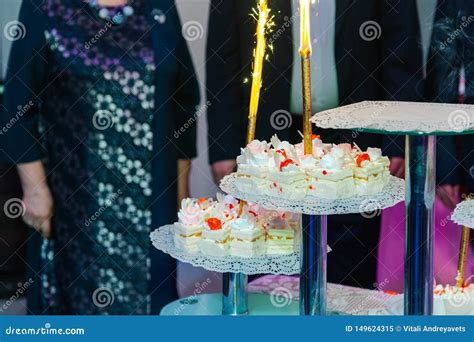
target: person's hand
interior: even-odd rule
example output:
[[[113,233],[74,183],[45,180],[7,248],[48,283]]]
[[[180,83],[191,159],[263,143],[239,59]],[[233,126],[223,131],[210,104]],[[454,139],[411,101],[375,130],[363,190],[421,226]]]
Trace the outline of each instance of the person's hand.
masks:
[[[447,185],[440,185],[438,186],[436,191],[438,196],[443,203],[448,209],[453,210],[459,202],[460,200],[460,186],[458,185],[451,185],[445,184]]]
[[[222,179],[223,178],[227,175],[231,174],[235,170],[236,166],[236,161],[234,160],[226,160],[222,161],[216,162],[211,165],[212,174],[213,176],[214,182],[218,185]]]
[[[23,200],[25,212],[23,216],[23,221],[30,226],[42,233],[45,238],[50,239],[52,238],[52,229],[53,203],[53,199],[50,190],[47,185],[42,185],[29,189],[23,189]]]
[[[404,158],[398,157],[392,157],[390,160],[390,167],[389,167],[391,175],[392,175],[399,178],[405,178],[405,162]]]
[[[52,235],[53,198],[47,183],[47,179],[44,167],[41,161],[37,160],[32,162],[19,164],[17,166],[19,177],[22,185],[23,193],[23,202],[25,211],[23,217],[24,222],[42,233],[44,237],[50,239]]]

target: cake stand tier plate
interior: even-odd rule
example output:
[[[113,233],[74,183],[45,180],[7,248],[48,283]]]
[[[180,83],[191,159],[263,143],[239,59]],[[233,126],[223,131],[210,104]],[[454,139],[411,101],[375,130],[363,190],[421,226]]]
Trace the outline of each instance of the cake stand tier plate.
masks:
[[[301,200],[291,200],[280,197],[244,193],[238,189],[239,178],[236,173],[227,176],[221,181],[220,188],[225,192],[239,199],[258,204],[269,210],[274,210],[298,213],[310,215],[333,215],[357,213],[378,213],[380,210],[391,207],[404,200],[405,190],[404,180],[395,177],[391,177],[389,182],[383,192],[368,196],[360,196],[344,199],[335,200],[323,199],[308,196]]]
[[[192,254],[187,253],[176,247],[174,241],[174,225],[166,225],[152,232],[150,235],[151,240],[154,247],[170,255],[181,262],[188,263],[196,267],[201,267],[207,270],[223,273],[239,273],[249,275],[266,273],[267,274],[273,274],[290,275],[299,273],[300,269],[299,253],[295,253],[284,255],[265,255],[257,257],[251,257],[247,258],[231,256],[219,257],[206,256],[200,253]]]
[[[433,311],[433,266],[434,204],[436,184],[436,136],[448,135],[474,134],[474,106],[470,105],[403,102],[368,101],[345,106],[315,114],[311,121],[318,127],[332,129],[340,129],[389,135],[405,135],[405,179],[407,179],[405,201],[406,232],[405,253],[405,276],[404,307],[406,315],[430,315]]]
[[[438,135],[467,134],[474,133],[474,105],[445,104],[431,103],[376,101],[365,101],[317,113],[311,120],[317,127],[335,129],[347,129],[373,133],[387,133],[405,135]]]
[[[451,220],[457,224],[474,229],[474,200],[467,200],[458,204],[451,217]]]
[[[167,316],[209,316],[222,315],[222,294],[202,294],[204,295],[193,296],[181,299],[168,304],[162,310],[160,315]],[[251,293],[249,295],[248,314],[252,316],[287,316],[298,315],[298,300],[290,300],[282,305],[278,305],[270,295]]]

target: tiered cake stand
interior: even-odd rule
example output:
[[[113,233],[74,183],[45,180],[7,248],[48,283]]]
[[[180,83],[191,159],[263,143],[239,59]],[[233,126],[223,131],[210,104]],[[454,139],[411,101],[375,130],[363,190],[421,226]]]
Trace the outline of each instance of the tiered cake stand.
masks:
[[[451,217],[451,220],[456,223],[456,224],[474,229],[474,199],[469,199],[458,204]]]
[[[459,257],[458,262],[458,270],[456,280],[457,286],[461,286],[465,285],[466,281],[466,265],[467,261],[470,238],[471,230],[474,229],[474,200],[469,197],[468,199],[458,204],[456,208],[451,216],[451,220],[463,227],[462,229],[460,249]]]
[[[313,117],[313,122],[320,128],[345,129],[369,133],[406,135],[405,157],[406,169],[406,192],[405,196],[406,212],[405,275],[405,284],[404,309],[405,315],[431,315],[433,311],[433,231],[436,172],[436,135],[474,134],[474,106],[462,105],[399,102],[363,102],[319,113]]]
[[[334,215],[369,212],[373,212],[393,206],[404,200],[404,181],[393,176],[383,192],[370,196],[363,196],[337,200],[330,200],[311,198],[307,197],[303,200],[289,200],[285,198],[251,194],[240,191],[238,186],[239,178],[235,173],[224,178],[220,185],[222,190],[237,198],[262,205],[265,209],[298,213],[302,213],[300,261],[300,315],[326,315],[327,301],[326,293],[327,289],[327,215]]]
[[[211,271],[224,273],[223,294],[201,294],[182,299],[169,304],[162,311],[161,315],[243,315],[247,314],[258,315],[288,315],[297,314],[297,304],[290,300],[283,306],[273,303],[281,299],[262,294],[253,294],[248,298],[246,283],[241,281],[248,275],[261,274],[291,275],[299,272],[299,252],[286,255],[266,255],[258,257],[244,258],[231,256],[221,257],[213,257],[204,255],[200,253],[190,254],[184,252],[176,247],[174,241],[174,225],[168,225],[160,228],[151,233],[151,239],[154,247],[170,255],[174,258],[182,262]]]

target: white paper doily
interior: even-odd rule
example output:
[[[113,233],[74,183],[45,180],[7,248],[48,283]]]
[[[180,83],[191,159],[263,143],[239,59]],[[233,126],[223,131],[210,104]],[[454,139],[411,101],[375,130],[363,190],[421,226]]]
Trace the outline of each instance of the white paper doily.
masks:
[[[239,181],[236,172],[225,177],[220,184],[220,188],[225,192],[239,199],[258,204],[269,210],[274,210],[314,215],[335,215],[355,213],[368,213],[368,215],[377,215],[383,209],[391,207],[403,201],[405,196],[405,191],[404,180],[392,176],[389,183],[382,192],[374,195],[366,196],[360,196],[344,199],[337,200],[319,199],[312,197],[307,197],[302,200],[289,200],[277,197],[261,195],[261,196],[241,192],[235,184]]]
[[[170,255],[181,262],[188,263],[196,267],[201,267],[207,270],[223,273],[231,272],[232,273],[241,273],[249,275],[266,273],[269,274],[275,274],[290,275],[300,273],[300,268],[299,253],[294,253],[286,255],[266,255],[258,257],[245,258],[232,256],[220,257],[216,257],[206,256],[202,254],[188,254],[175,247],[174,240],[174,229],[173,225],[166,225],[152,232],[150,237],[154,247]]]
[[[451,217],[451,220],[457,224],[468,227],[474,229],[474,200],[467,200],[458,204]]]
[[[375,101],[366,101],[316,113],[311,120],[317,126],[323,128],[361,130],[375,132],[391,132],[403,134],[440,134],[467,133],[474,130],[474,105],[445,104],[429,103],[405,102]]]

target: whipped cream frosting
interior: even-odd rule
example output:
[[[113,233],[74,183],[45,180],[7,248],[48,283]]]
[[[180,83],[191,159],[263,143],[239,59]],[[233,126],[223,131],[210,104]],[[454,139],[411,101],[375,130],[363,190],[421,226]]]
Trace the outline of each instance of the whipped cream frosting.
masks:
[[[334,148],[332,151],[327,154],[321,159],[320,164],[321,168],[327,169],[330,170],[338,170],[343,168],[344,164],[344,153],[342,149],[338,148]]]
[[[233,220],[232,224],[232,228],[238,230],[242,231],[243,230],[252,230],[256,228],[256,223],[257,221],[255,217],[249,215],[245,215],[245,216],[240,217]]]
[[[270,146],[266,141],[262,141],[254,140],[244,148],[240,151],[242,151],[243,161],[241,158],[240,161],[241,163],[255,166],[259,166],[263,167],[268,166],[271,158],[270,151]]]
[[[181,208],[178,214],[178,218],[180,223],[186,226],[196,226],[200,225],[202,220],[203,212],[197,201],[193,199],[188,198],[182,200],[181,204]]]
[[[382,152],[380,148],[370,148],[370,146],[367,150],[367,152],[369,156],[371,161],[376,161],[382,157]]]

